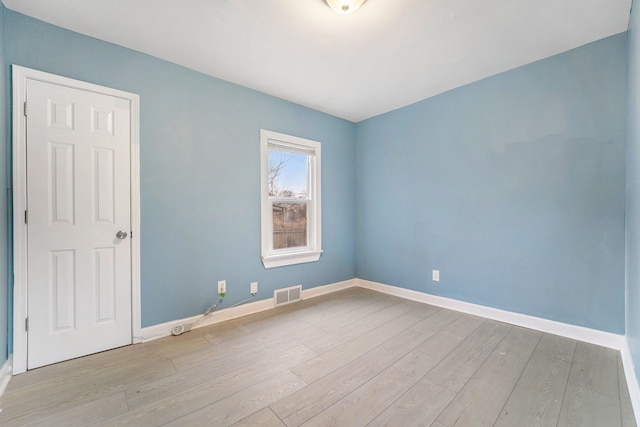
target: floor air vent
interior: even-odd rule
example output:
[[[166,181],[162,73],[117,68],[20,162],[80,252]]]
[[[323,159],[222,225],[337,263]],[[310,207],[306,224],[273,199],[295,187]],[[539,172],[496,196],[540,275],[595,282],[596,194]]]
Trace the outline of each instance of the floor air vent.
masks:
[[[297,285],[292,287],[274,290],[274,306],[278,306],[282,305],[287,304],[301,300],[301,291],[302,285]]]

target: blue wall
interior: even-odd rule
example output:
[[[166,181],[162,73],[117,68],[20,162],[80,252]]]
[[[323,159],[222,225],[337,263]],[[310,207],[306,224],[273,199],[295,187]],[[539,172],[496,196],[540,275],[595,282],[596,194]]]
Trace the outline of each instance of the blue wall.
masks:
[[[640,6],[634,1],[631,16],[630,29],[628,33],[629,40],[628,123],[627,154],[627,205],[626,216],[627,226],[626,255],[627,259],[626,282],[626,332],[627,338],[636,369],[636,376],[640,380],[640,166],[638,162],[640,154],[640,83],[639,79],[640,67]]]
[[[195,72],[152,57],[59,28],[7,10],[5,21],[8,36],[7,62],[139,94],[141,98],[141,228],[142,311],[143,327],[198,314],[215,299],[217,279],[226,279],[228,295],[222,308],[249,296],[249,282],[258,280],[260,287],[258,299],[271,298],[273,289],[300,283],[306,288],[342,281],[355,277],[354,242],[355,194],[355,124]],[[261,128],[322,141],[323,254],[319,262],[265,270],[260,260],[259,132]]]
[[[624,333],[625,131],[626,121],[627,35],[621,34],[481,81],[360,123],[357,129],[357,175],[356,277],[507,310],[616,333]],[[441,282],[431,282],[431,269],[440,269]]]
[[[8,335],[3,332],[8,330],[9,303],[8,298],[8,249],[10,244],[8,240],[9,214],[7,190],[9,181],[8,152],[10,147],[9,118],[10,103],[8,93],[8,67],[5,60],[5,46],[6,42],[5,29],[5,7],[0,2],[0,168],[2,168],[0,175],[0,225],[0,240],[0,367],[7,358]]]
[[[306,288],[356,277],[616,333],[624,333],[624,252],[627,35],[623,34],[469,85],[356,125],[117,46],[87,37],[5,10],[3,26],[6,32],[6,62],[137,93],[141,95],[142,295],[143,327],[200,313],[212,300],[217,279],[227,279],[229,294],[226,305],[247,297],[249,281],[260,281],[259,298],[269,298],[274,288],[300,283]],[[320,262],[265,271],[260,262],[259,128],[320,140],[323,144],[323,255]],[[441,282],[430,282],[431,269],[441,269]],[[1,104],[8,115],[8,98]]]

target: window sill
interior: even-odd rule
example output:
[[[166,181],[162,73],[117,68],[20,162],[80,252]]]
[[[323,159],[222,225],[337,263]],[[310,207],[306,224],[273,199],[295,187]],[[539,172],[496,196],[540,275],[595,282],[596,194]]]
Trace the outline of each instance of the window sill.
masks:
[[[313,251],[295,252],[272,255],[262,257],[263,264],[266,269],[297,264],[312,262],[318,261],[323,250],[315,250]]]

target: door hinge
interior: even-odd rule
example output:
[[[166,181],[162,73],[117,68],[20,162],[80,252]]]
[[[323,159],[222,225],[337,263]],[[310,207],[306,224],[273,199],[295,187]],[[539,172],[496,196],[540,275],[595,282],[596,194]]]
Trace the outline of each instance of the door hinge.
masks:
[[[25,210],[24,216],[25,224],[28,224],[28,210]]]
[[[28,317],[26,318],[25,319],[25,329],[28,333],[29,329],[29,321]]]
[[[27,116],[27,103],[25,100],[24,105],[24,106],[23,113],[24,111],[24,116]]]

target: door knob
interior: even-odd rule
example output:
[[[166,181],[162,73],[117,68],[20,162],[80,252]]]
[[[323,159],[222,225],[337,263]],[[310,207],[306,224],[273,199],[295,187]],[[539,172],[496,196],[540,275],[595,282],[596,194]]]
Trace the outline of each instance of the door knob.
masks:
[[[116,233],[116,237],[119,239],[125,239],[128,235],[128,233],[123,231],[119,231]]]

